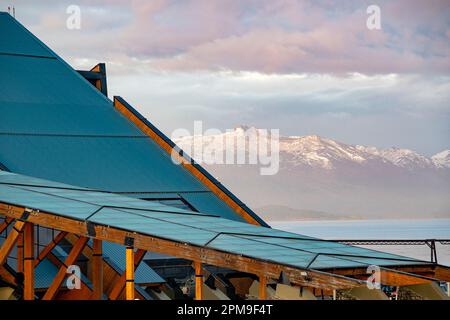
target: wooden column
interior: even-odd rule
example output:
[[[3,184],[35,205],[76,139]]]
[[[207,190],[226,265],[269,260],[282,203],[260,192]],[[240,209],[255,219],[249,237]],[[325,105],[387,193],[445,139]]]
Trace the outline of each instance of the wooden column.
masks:
[[[24,271],[24,236],[22,231],[19,235],[17,243],[17,272],[23,273]]]
[[[203,298],[203,292],[202,288],[203,284],[203,280],[202,263],[199,261],[194,261],[195,277],[195,300],[202,300]]]
[[[266,293],[267,279],[264,275],[260,275],[262,276],[259,276],[259,300],[266,300],[267,298]]]
[[[126,250],[126,300],[133,300],[135,299],[134,292],[134,248],[127,245]]]
[[[109,299],[111,300],[115,300],[119,298],[119,297],[122,293],[126,285],[126,272],[125,272],[120,275],[120,277],[116,282],[111,290],[109,294]],[[136,270],[143,259],[145,255],[146,251],[141,249],[138,249],[134,254],[134,266],[135,270]]]
[[[101,300],[103,295],[103,268],[102,261],[103,263],[102,250],[102,240],[93,239],[93,244],[92,267],[92,276],[93,292],[92,299],[97,300]]]
[[[26,222],[23,234],[24,254],[23,262],[24,276],[24,300],[34,300],[34,254],[34,224]]]

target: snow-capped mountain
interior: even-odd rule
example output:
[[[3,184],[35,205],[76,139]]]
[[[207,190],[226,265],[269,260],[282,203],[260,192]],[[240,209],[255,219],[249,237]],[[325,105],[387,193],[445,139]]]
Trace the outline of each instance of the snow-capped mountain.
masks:
[[[286,165],[292,166],[303,165],[331,170],[344,163],[352,163],[356,165],[373,164],[377,162],[411,170],[429,168],[450,168],[450,150],[443,151],[429,158],[412,150],[393,147],[394,148],[382,149],[369,146],[351,145],[314,135],[307,136],[296,136],[280,137],[280,141],[279,148],[282,162]],[[195,157],[193,150],[199,146],[224,153],[227,147],[238,149],[246,148],[248,153],[248,145],[227,144],[226,141],[237,141],[236,139],[247,137],[248,141],[254,137],[259,138],[262,143],[269,144],[267,136],[259,129],[247,126],[239,126],[233,130],[221,134],[200,136],[189,136],[176,139],[175,142],[184,150]]]
[[[435,166],[442,168],[450,168],[450,150],[445,150],[441,152],[436,154],[433,156],[431,158]]]
[[[443,151],[431,157],[426,156],[412,150],[399,148],[382,149],[371,146],[351,145],[315,135],[308,136],[280,136],[279,141],[279,170],[276,175],[260,175],[259,165],[229,165],[201,163],[217,178],[253,208],[270,207],[280,208],[281,206],[302,212],[322,212],[321,216],[336,215],[347,217],[398,217],[402,218],[421,217],[450,217],[450,150]],[[203,136],[188,136],[174,140],[178,145],[195,159],[197,149],[225,156],[228,148],[243,152],[250,158],[248,145],[236,142],[240,140],[254,141],[258,137],[260,145],[269,145],[270,139],[265,132],[251,127],[241,126],[225,133]]]

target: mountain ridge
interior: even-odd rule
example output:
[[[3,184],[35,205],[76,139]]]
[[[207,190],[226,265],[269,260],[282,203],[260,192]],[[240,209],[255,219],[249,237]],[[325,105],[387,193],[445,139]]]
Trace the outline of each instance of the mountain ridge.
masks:
[[[284,160],[300,164],[308,165],[312,167],[320,167],[324,169],[334,169],[333,162],[340,161],[350,161],[356,163],[363,164],[370,161],[379,161],[399,167],[407,169],[429,169],[433,168],[438,169],[445,169],[450,168],[450,150],[444,150],[430,157],[428,157],[410,149],[396,147],[386,148],[378,148],[373,146],[355,145],[343,143],[332,139],[322,137],[318,135],[307,135],[305,136],[280,136],[280,153],[288,156]],[[216,150],[225,150],[224,139],[236,138],[246,136],[250,138],[253,134],[261,139],[269,139],[264,135],[259,133],[261,129],[244,125],[236,126],[233,131],[229,131],[221,134],[202,136],[187,136],[175,139],[175,142],[185,151],[189,154],[193,143],[198,143],[205,144],[209,147]]]
[[[254,209],[270,206],[285,206],[301,212],[316,212],[319,220],[325,213],[339,217],[384,218],[415,218],[450,217],[450,150],[444,150],[430,157],[409,149],[396,147],[388,148],[347,144],[315,135],[306,136],[281,136],[279,140],[279,171],[273,175],[261,175],[259,168],[264,165],[239,164],[229,165],[200,163],[223,184]],[[248,141],[256,136],[266,143],[269,138],[264,132],[252,127],[239,127],[217,135],[182,137],[174,140],[185,152],[192,155],[192,151],[199,147],[226,153],[226,139],[236,139],[249,136]],[[235,145],[233,149],[244,151],[249,159],[248,149]],[[276,219],[276,215],[271,214],[271,219]],[[307,217],[315,216],[308,213]]]

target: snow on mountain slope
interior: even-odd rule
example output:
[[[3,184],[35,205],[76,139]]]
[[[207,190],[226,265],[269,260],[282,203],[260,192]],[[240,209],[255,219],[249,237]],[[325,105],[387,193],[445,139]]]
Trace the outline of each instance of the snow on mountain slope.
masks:
[[[296,166],[303,165],[330,170],[336,168],[336,165],[345,163],[353,165],[364,165],[369,163],[373,164],[390,165],[410,170],[421,169],[450,168],[450,150],[444,151],[430,158],[408,149],[396,148],[380,149],[375,147],[356,145],[351,145],[314,135],[307,136],[296,136],[280,137],[280,143],[279,147],[282,165]],[[248,140],[252,137],[258,137],[267,141],[267,137],[254,127],[240,126],[231,131],[217,135],[197,136],[189,136],[174,140],[178,145],[189,154],[193,154],[193,148],[206,147],[210,150],[216,150],[222,152],[226,150],[226,141],[235,141],[246,136]],[[242,145],[239,146],[233,145],[235,150],[239,150],[245,147]]]
[[[336,142],[330,139],[322,138],[316,135],[310,135],[312,136],[294,137],[284,137],[280,139],[280,151],[292,156],[291,163],[295,164],[295,162],[315,167],[320,167],[326,169],[330,169],[334,168],[333,162],[340,161],[349,161],[357,163],[361,163],[367,160],[367,155],[359,151],[356,147]]]
[[[281,206],[292,208],[300,212],[325,212],[342,217],[355,216],[377,218],[450,217],[450,150],[443,151],[430,158],[408,149],[394,148],[383,149],[370,146],[352,145],[314,135],[308,136],[281,136],[279,142],[280,159],[278,172],[273,175],[261,175],[258,166],[240,165],[218,165],[198,161],[203,165],[220,181],[238,195],[245,203],[254,208],[264,208],[276,206],[279,212]],[[261,139],[264,144],[268,137],[261,131],[243,125],[225,133],[205,136],[189,136],[174,140],[183,150],[192,155],[194,149],[221,154],[226,154],[231,141]],[[231,148],[235,151],[243,150],[250,159],[245,143],[238,146],[231,144]]]
[[[450,150],[445,150],[441,152],[440,152],[431,157],[431,159],[435,166],[442,168],[450,168]]]

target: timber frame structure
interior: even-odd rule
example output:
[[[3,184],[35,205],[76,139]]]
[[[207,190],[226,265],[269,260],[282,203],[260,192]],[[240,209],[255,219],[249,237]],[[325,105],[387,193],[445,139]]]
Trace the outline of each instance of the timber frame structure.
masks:
[[[304,268],[271,260],[257,258],[228,250],[220,250],[202,245],[170,239],[129,229],[126,225],[111,225],[75,218],[62,212],[67,203],[54,204],[56,212],[45,212],[45,202],[41,207],[31,208],[4,201],[8,198],[8,189],[0,189],[0,215],[4,216],[4,220],[0,227],[0,232],[8,228],[12,229],[0,248],[0,275],[16,285],[20,285],[13,277],[9,276],[3,265],[13,248],[21,239],[24,249],[18,262],[23,265],[22,270],[24,277],[23,287],[24,299],[31,300],[36,298],[34,287],[34,269],[46,258],[56,259],[51,252],[63,239],[71,239],[72,247],[64,261],[59,262],[59,269],[51,285],[40,298],[44,300],[67,298],[76,299],[102,299],[106,297],[113,300],[119,298],[125,289],[125,299],[143,298],[135,288],[134,272],[147,251],[160,253],[192,261],[195,274],[195,298],[200,300],[203,296],[204,271],[203,266],[208,265],[221,267],[255,275],[259,280],[259,299],[265,299],[268,282],[278,281],[283,277],[288,279],[290,285],[306,288],[321,294],[332,295],[335,290],[348,290],[365,286],[370,273],[366,267],[320,269]],[[420,261],[404,260],[393,257],[391,262],[386,261],[386,266],[381,267],[380,284],[397,287],[432,283],[438,281],[450,281],[450,268],[434,264],[428,264]],[[111,242],[126,245],[126,271],[106,293],[103,273],[107,264],[102,259],[102,242]],[[74,264],[87,247],[89,241],[93,241],[89,261],[91,287],[83,283],[82,290],[73,290],[74,293],[57,296],[70,265]],[[34,235],[34,225],[43,226],[60,232],[35,258]],[[32,179],[30,183],[23,182],[24,178],[13,174],[3,173],[9,180],[20,177],[19,182],[0,182],[0,187],[14,189],[27,190],[25,197],[32,197],[34,192],[42,193],[35,187]],[[85,189],[70,189],[70,186],[61,186],[58,190],[62,201],[68,201],[63,192],[92,192]],[[111,195],[111,209],[118,205],[118,197]],[[223,219],[207,215],[206,219]],[[50,184],[44,187],[49,190],[55,187]],[[256,231],[260,229],[264,232],[265,227],[256,227]],[[103,195],[100,191],[92,195]],[[120,198],[121,202],[127,198]],[[21,202],[17,199],[12,202]],[[100,208],[106,208],[107,204]]]
[[[133,272],[135,268],[134,259],[134,249],[161,253],[192,260],[196,265],[195,269],[197,275],[201,275],[202,264],[219,266],[257,275],[264,278],[278,279],[283,271],[293,284],[327,290],[347,289],[363,285],[366,281],[348,278],[344,276],[328,274],[321,271],[301,270],[264,261],[260,261],[242,256],[157,238],[139,234],[133,234],[129,232],[113,228],[107,228],[100,226],[95,226],[95,237],[90,237],[98,243],[105,241],[120,243],[128,243],[126,254],[127,267],[126,288],[126,299],[134,300],[134,283]],[[67,259],[61,267],[59,272],[52,285],[43,297],[43,300],[52,299],[60,286],[68,265],[72,264],[79,255],[87,242],[89,233],[88,226],[79,222],[42,212],[28,211],[24,208],[1,204],[0,213],[15,220],[14,229],[0,249],[0,259],[5,256],[6,252],[10,251],[16,242],[19,234],[17,230],[21,230],[26,226],[26,230],[31,230],[34,224],[60,230],[65,234],[72,233],[80,237]],[[33,276],[34,263],[24,265],[24,299],[34,299]],[[94,288],[91,297],[98,299],[102,290],[101,265],[96,260],[92,259],[94,273],[93,280]],[[27,256],[24,261],[38,261],[32,256]],[[201,289],[196,290],[196,299],[201,299]],[[26,239],[31,239],[28,231],[24,231]],[[29,212],[28,216],[24,221],[24,212]],[[25,246],[31,246],[30,241],[25,241]],[[195,288],[201,288],[200,281]]]

